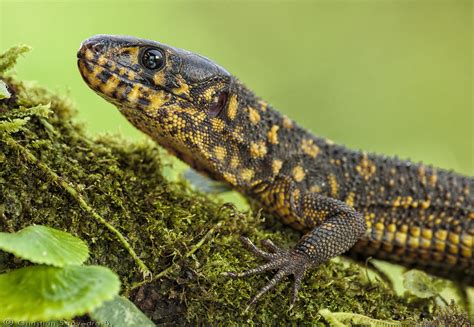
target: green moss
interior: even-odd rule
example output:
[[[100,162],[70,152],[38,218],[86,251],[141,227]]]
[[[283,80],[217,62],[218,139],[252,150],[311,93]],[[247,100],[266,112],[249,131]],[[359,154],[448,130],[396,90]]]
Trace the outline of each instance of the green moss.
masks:
[[[247,235],[256,242],[268,238],[287,247],[296,242],[300,235],[276,221],[255,212],[241,212],[206,195],[192,191],[184,180],[170,182],[162,176],[162,160],[166,155],[153,142],[130,142],[118,136],[89,137],[74,120],[74,111],[69,100],[5,75],[6,64],[0,67],[0,78],[8,85],[12,98],[0,100],[0,231],[15,231],[32,224],[42,224],[70,232],[86,241],[91,249],[90,264],[106,265],[118,273],[124,284],[123,292],[157,323],[174,322],[227,322],[235,325],[244,323],[263,324],[281,324],[289,322],[315,325],[324,321],[317,311],[326,308],[334,312],[350,312],[378,319],[391,319],[416,321],[430,316],[431,300],[412,301],[396,296],[392,290],[380,283],[367,280],[364,269],[335,259],[305,277],[297,306],[288,312],[291,282],[282,283],[247,313],[243,313],[250,297],[269,280],[270,274],[235,280],[221,275],[226,271],[242,270],[259,264],[240,244],[238,235]],[[7,256],[0,259],[0,272],[21,264]],[[0,57],[0,62],[14,63],[19,50],[9,52],[10,58]]]

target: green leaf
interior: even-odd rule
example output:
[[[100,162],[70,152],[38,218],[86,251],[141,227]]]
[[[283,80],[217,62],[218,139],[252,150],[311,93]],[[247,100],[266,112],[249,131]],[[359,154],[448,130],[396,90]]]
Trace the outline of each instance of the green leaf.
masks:
[[[8,92],[7,84],[1,80],[0,81],[0,100],[7,98],[10,98],[11,95],[9,91]]]
[[[68,233],[44,226],[34,225],[25,228],[15,233],[8,233],[0,232],[0,249],[4,251],[12,253],[16,256],[30,261],[35,263],[51,265],[58,267],[62,267],[68,265],[81,265],[88,257],[88,246],[81,240]]]
[[[117,327],[135,326],[148,327],[152,327],[156,325],[129,300],[121,296],[117,296],[111,301],[105,302],[102,306],[90,313],[90,317],[96,321],[102,324]]]
[[[411,270],[403,274],[403,283],[405,288],[412,294],[420,298],[428,298],[436,296],[446,287],[445,281],[431,277],[425,273],[421,271],[415,270]]]
[[[120,283],[116,274],[106,267],[96,266],[67,266],[63,268],[42,265],[26,267],[0,275],[0,321],[7,319],[15,321],[45,321],[59,319],[69,319],[90,312],[118,294],[120,287]]]

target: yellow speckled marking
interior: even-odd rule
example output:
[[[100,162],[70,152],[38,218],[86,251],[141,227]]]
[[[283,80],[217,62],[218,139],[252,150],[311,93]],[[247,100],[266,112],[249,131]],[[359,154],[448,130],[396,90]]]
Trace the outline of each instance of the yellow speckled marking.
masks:
[[[240,161],[239,157],[237,155],[233,155],[231,158],[230,162],[230,166],[232,169],[236,169],[239,165]]]
[[[422,209],[427,209],[430,205],[430,200],[424,200],[426,201],[421,201],[420,204]]]
[[[219,133],[222,132],[225,126],[225,124],[223,120],[219,118],[213,118],[211,121],[212,127],[214,131]]]
[[[260,109],[262,112],[266,112],[267,110],[268,105],[265,101],[261,100],[259,100],[258,103],[260,107]]]
[[[298,165],[294,167],[292,171],[293,177],[296,182],[300,182],[305,178],[305,174],[304,169],[300,166]]]
[[[155,85],[164,85],[166,81],[166,77],[164,71],[165,70],[163,70],[158,73],[154,74],[153,79]]]
[[[282,126],[287,129],[291,129],[293,127],[293,123],[287,116],[283,116]]]
[[[360,162],[356,167],[356,171],[366,180],[373,176],[376,171],[376,167],[374,163],[370,160],[368,159],[367,154],[364,154]]]
[[[239,143],[243,143],[244,141],[243,127],[241,126],[236,126],[232,132],[232,136],[233,140]]]
[[[179,75],[178,77],[179,85],[177,88],[173,88],[172,91],[174,94],[179,95],[184,95],[189,96],[189,86],[183,78]]]
[[[440,229],[435,232],[435,236],[438,240],[445,241],[447,238],[447,234],[448,234],[446,230],[444,230]]]
[[[227,152],[226,148],[222,146],[215,146],[214,151],[215,157],[220,161],[224,161],[225,157],[226,159]]]
[[[261,118],[257,110],[253,108],[249,107],[248,109],[249,117],[250,122],[254,125],[255,125],[259,122]]]
[[[309,155],[310,157],[315,158],[318,154],[320,150],[318,146],[315,143],[314,145],[314,140],[310,139],[303,139],[301,144],[301,148],[305,154]]]
[[[272,162],[272,173],[275,175],[277,175],[282,167],[283,162],[282,161],[278,159],[274,159]]]
[[[254,171],[252,169],[248,168],[245,168],[241,170],[240,175],[241,179],[247,182],[251,180],[252,179],[254,175]]]
[[[251,157],[256,158],[262,158],[266,155],[267,151],[267,148],[264,141],[259,141],[257,142],[251,142],[250,147],[250,153]]]
[[[336,197],[337,197],[339,188],[339,184],[338,183],[335,175],[334,174],[330,174],[328,177],[329,187],[330,185],[331,191],[331,196]]]
[[[437,180],[437,176],[435,172],[433,172],[433,174],[429,177],[428,181],[430,186],[433,187],[436,185]]]
[[[272,144],[277,144],[279,143],[278,138],[278,134],[279,126],[277,125],[273,125],[269,132],[267,134],[269,141]]]
[[[227,117],[232,120],[234,120],[237,114],[238,105],[237,100],[237,96],[233,94],[230,98],[229,100],[227,112]]]
[[[224,179],[229,183],[232,185],[236,185],[237,183],[237,182],[236,178],[234,174],[228,172],[224,172],[223,175]]]
[[[389,224],[387,227],[387,231],[391,233],[395,233],[397,229],[397,226],[396,225],[392,223],[393,224]]]
[[[351,206],[352,208],[354,205],[355,194],[354,192],[350,192],[347,197],[345,201],[347,205]]]

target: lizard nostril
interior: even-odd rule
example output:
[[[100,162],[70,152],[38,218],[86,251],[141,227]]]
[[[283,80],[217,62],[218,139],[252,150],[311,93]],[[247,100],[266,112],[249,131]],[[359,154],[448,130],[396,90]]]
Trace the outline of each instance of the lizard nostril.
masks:
[[[101,51],[104,49],[104,45],[101,43],[96,43],[91,46],[91,50],[92,50],[97,53],[103,52]]]

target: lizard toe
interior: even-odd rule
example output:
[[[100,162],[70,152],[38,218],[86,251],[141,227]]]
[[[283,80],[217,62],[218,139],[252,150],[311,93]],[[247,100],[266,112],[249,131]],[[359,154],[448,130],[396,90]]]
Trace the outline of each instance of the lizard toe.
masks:
[[[256,256],[264,258],[267,262],[254,268],[241,272],[229,272],[225,275],[235,278],[240,278],[262,273],[271,270],[277,270],[277,272],[269,282],[257,292],[257,293],[250,301],[246,311],[262,297],[266,293],[272,289],[280,282],[290,275],[294,275],[295,280],[292,291],[290,309],[297,300],[297,296],[301,283],[302,279],[306,271],[312,264],[310,258],[303,253],[293,250],[284,250],[278,247],[272,242],[268,240],[263,241],[262,245],[271,251],[271,254],[260,249],[256,246],[246,237],[242,237],[241,239],[245,247]]]

